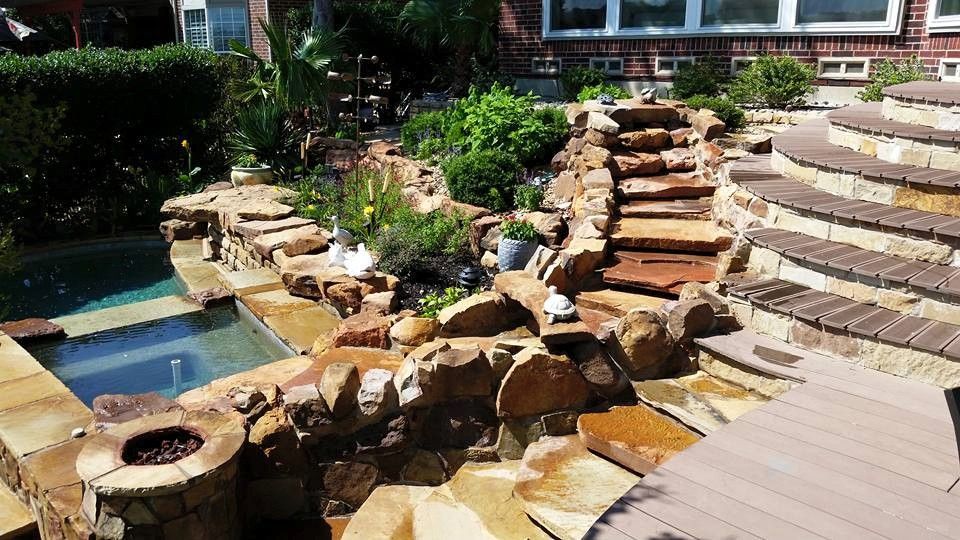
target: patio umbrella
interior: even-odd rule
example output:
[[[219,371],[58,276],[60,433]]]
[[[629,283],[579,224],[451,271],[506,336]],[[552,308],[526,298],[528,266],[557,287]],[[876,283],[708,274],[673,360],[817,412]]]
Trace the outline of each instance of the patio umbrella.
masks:
[[[8,18],[0,11],[0,42],[5,41],[23,41],[32,35],[38,35],[38,31],[12,19]]]

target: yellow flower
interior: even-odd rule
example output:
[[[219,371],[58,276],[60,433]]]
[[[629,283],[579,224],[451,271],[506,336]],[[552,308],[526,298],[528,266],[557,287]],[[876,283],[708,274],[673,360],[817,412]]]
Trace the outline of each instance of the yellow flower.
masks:
[[[374,207],[370,206],[366,206],[363,211],[364,215],[369,217],[370,216],[374,213]]]
[[[190,149],[190,145],[188,141],[185,139],[181,141],[181,145],[185,150],[189,150]]]
[[[315,205],[312,204],[308,204],[306,208],[307,210],[312,211],[316,209]]]
[[[384,229],[385,231],[390,229],[390,225],[388,224],[384,224],[382,227],[383,231]]]

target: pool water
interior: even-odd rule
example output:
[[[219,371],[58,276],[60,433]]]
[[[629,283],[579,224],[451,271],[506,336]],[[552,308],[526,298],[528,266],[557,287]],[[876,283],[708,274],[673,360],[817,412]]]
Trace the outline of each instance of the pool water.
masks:
[[[171,359],[181,359],[181,392],[201,386],[215,379],[251,369],[263,364],[292,356],[291,351],[279,343],[274,336],[240,314],[235,307],[224,307],[202,312],[197,312],[102,332],[61,342],[29,348],[34,357],[69,387],[83,402],[90,405],[95,397],[102,394],[130,394],[156,391],[168,397],[175,397]]]
[[[29,317],[53,318],[81,313],[173,295],[184,294],[185,290],[177,280],[169,256],[169,247],[162,243],[156,243],[74,254],[57,255],[24,262],[21,269],[11,276],[0,277],[0,295],[7,302],[8,308],[5,319],[17,320]]]

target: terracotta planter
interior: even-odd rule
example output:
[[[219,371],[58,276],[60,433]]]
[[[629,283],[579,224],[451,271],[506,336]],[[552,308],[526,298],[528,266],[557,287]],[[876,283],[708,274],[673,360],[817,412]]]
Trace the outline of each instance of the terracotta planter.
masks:
[[[538,243],[534,241],[525,241],[502,238],[499,244],[498,251],[498,265],[501,272],[524,269],[527,263],[533,255],[538,247]]]
[[[273,180],[273,172],[271,167],[233,167],[231,174],[232,183],[237,187],[244,185],[271,184]]]

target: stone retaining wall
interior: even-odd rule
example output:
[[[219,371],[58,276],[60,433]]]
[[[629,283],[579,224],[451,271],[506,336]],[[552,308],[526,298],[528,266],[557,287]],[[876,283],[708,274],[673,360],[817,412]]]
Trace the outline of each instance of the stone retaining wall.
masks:
[[[876,157],[887,162],[955,171],[960,171],[960,144],[955,142],[892,137],[867,130],[858,130],[831,123],[828,134],[828,140],[833,144],[851,149],[870,156]]]
[[[885,97],[882,106],[882,114],[884,118],[908,124],[921,125],[937,129],[952,130],[960,130],[960,105],[949,105],[937,103],[928,103],[922,100],[915,100],[900,98]]]

